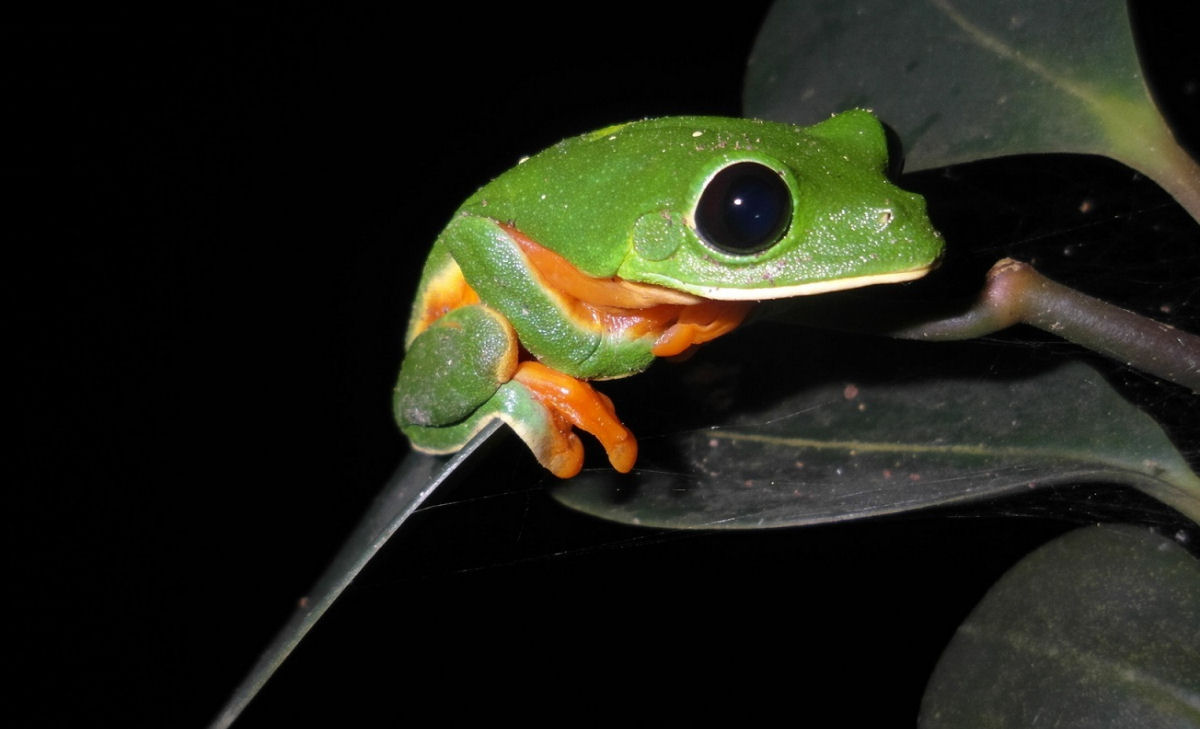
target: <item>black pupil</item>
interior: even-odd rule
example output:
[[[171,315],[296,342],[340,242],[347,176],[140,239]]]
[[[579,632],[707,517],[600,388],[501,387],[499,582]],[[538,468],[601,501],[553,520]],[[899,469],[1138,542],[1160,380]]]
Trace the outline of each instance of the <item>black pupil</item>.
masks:
[[[786,231],[791,217],[791,197],[787,185],[777,172],[766,166],[755,162],[743,162],[731,165],[718,172],[710,181],[701,196],[695,214],[696,230],[706,243],[718,250],[735,254],[746,254],[758,252],[778,241]]]

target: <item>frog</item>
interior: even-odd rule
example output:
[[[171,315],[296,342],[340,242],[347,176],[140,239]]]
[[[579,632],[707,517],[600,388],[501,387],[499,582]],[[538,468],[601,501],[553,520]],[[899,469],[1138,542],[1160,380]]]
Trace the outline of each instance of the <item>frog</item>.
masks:
[[[404,342],[406,350],[393,393],[393,417],[416,451],[438,455],[456,452],[497,418],[516,433],[546,470],[564,480],[581,472],[585,449],[577,430],[596,437],[615,471],[629,473],[637,461],[637,439],[617,415],[613,402],[592,383],[642,373],[657,359],[685,359],[698,346],[737,328],[760,302],[919,279],[935,267],[943,254],[943,240],[928,217],[923,197],[899,188],[890,178],[888,139],[881,123],[869,110],[850,109],[811,126],[716,116],[674,116],[631,121],[571,137],[521,161],[473,193],[454,213],[425,260]]]

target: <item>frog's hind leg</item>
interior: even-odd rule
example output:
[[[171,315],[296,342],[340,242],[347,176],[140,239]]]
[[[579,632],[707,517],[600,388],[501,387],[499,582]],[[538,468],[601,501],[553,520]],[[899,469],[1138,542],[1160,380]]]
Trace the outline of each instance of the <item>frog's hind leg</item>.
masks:
[[[619,419],[609,398],[593,389],[589,383],[572,377],[535,361],[520,362],[513,381],[525,387],[535,399],[546,407],[560,434],[575,438],[571,427],[577,427],[594,435],[604,447],[611,464],[617,471],[624,473],[631,471],[637,456],[637,443],[635,438]],[[583,464],[580,458],[570,475],[576,474]]]
[[[499,387],[511,379],[516,370],[519,347],[515,332],[505,318],[495,310],[482,305],[471,305],[452,310],[429,325],[410,343],[395,386],[393,401],[394,416],[400,426],[443,427],[462,421],[476,411],[495,394]]]
[[[594,434],[602,442],[614,467],[621,471],[630,471],[637,454],[636,440],[617,418],[610,401],[585,382],[533,361],[518,362],[519,345],[512,327],[501,314],[481,304],[456,309],[437,319],[411,342],[395,388],[393,404],[395,418],[416,449],[438,455],[456,451],[491,420],[502,419],[525,441],[541,464],[557,476],[569,479],[583,467],[583,447],[573,428],[578,427]]]
[[[548,408],[524,385],[514,380],[499,387],[494,394],[470,416],[460,422],[441,427],[407,426],[401,428],[419,451],[435,454],[443,454],[455,452],[492,420],[499,419],[508,424],[527,445],[542,466],[561,478],[569,478],[580,472],[584,458],[583,444],[569,425],[561,420],[554,411]]]

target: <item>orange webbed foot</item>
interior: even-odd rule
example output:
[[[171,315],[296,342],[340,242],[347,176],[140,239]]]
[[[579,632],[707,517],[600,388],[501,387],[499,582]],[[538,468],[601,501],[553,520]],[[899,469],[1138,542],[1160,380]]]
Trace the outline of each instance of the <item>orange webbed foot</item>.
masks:
[[[550,411],[555,421],[560,424],[560,436],[551,470],[564,479],[574,475],[582,468],[583,453],[577,437],[571,431],[572,426],[590,433],[598,439],[604,448],[614,469],[623,473],[631,471],[637,456],[637,443],[633,433],[621,423],[610,399],[593,389],[589,384],[535,361],[526,361],[519,364],[513,379],[523,385]]]

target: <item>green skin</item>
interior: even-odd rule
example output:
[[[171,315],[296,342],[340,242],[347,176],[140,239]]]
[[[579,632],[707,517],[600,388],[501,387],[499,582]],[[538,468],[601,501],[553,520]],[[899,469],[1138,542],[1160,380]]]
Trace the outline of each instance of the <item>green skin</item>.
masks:
[[[810,127],[717,117],[675,117],[627,123],[571,138],[525,160],[479,190],[462,205],[434,245],[425,266],[418,299],[448,265],[455,262],[484,305],[460,307],[416,336],[410,324],[407,353],[396,387],[393,410],[402,429],[419,451],[453,453],[490,420],[501,417],[538,453],[550,424],[548,412],[524,386],[510,379],[503,362],[521,346],[541,363],[579,379],[616,378],[643,371],[653,360],[654,337],[609,336],[574,322],[536,277],[503,224],[556,253],[587,275],[656,285],[710,299],[745,301],[781,298],[918,278],[939,259],[943,242],[926,217],[923,198],[897,188],[886,179],[887,149],[883,128],[870,113],[854,109]],[[791,195],[791,223],[779,241],[755,253],[731,253],[711,247],[695,230],[694,211],[706,184],[720,169],[740,161],[756,161],[779,173]]]

